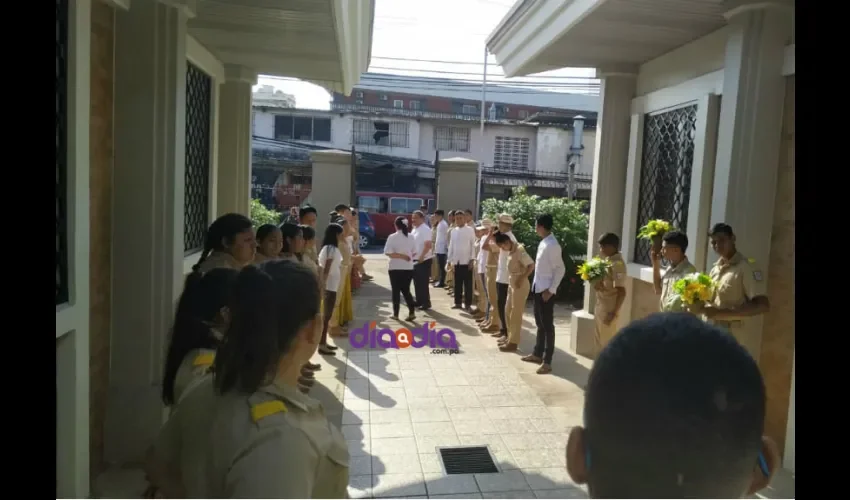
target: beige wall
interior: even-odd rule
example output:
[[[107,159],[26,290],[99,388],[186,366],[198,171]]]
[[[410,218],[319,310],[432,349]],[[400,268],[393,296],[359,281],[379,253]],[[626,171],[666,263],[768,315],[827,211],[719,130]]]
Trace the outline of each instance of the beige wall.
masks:
[[[112,171],[113,167],[113,82],[114,12],[112,7],[103,2],[93,2],[91,16],[91,74],[90,159],[90,329],[90,473],[93,479],[103,468],[103,438],[106,398],[109,384],[111,284]]]
[[[782,450],[785,442],[794,358],[795,334],[795,165],[794,157],[795,139],[795,76],[787,79],[783,130],[775,205],[770,256],[768,267],[768,293],[771,303],[771,312],[766,315],[759,362],[765,381],[767,396],[766,434],[776,439]]]
[[[648,93],[677,85],[688,81],[708,73],[723,69],[726,44],[729,31],[725,27],[641,65],[638,74],[636,95],[640,96]]]

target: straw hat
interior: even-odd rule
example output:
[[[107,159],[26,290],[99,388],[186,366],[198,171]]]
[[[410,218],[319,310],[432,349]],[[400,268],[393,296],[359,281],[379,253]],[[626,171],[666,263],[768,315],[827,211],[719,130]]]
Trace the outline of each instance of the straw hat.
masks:
[[[499,214],[498,222],[501,223],[513,225],[514,221],[511,215],[504,213],[500,215]]]

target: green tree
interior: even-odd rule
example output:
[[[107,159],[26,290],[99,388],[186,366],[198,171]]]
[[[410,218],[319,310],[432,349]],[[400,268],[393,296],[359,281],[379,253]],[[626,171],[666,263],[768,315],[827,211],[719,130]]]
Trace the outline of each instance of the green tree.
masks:
[[[572,201],[560,197],[544,198],[528,194],[525,187],[516,187],[508,200],[488,199],[482,201],[482,212],[484,216],[496,222],[500,213],[510,214],[514,218],[513,234],[533,258],[536,254],[540,239],[535,230],[535,220],[538,215],[546,213],[551,214],[554,220],[553,233],[562,248],[564,262],[566,267],[566,274],[559,288],[559,296],[565,298],[575,298],[583,293],[583,286],[580,280],[576,278],[575,271],[586,257],[589,221],[587,216],[583,211],[586,201]]]
[[[272,224],[277,225],[281,223],[282,215],[280,212],[270,209],[265,206],[257,199],[252,199],[250,210],[250,217],[252,220],[254,228],[256,228],[265,224]]]

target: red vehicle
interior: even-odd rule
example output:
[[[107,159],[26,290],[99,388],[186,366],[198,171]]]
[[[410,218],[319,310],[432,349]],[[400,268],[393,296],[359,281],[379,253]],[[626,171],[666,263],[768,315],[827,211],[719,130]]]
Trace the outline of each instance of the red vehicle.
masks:
[[[375,226],[376,240],[384,240],[395,231],[394,224],[395,218],[399,216],[406,216],[410,221],[410,216],[423,205],[428,206],[428,213],[433,213],[436,195],[430,194],[382,192],[375,192],[357,191],[357,207],[361,210],[369,213]]]

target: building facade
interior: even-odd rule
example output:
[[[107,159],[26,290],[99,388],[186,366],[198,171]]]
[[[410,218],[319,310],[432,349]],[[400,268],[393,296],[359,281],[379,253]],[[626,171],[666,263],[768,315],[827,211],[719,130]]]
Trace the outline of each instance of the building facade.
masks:
[[[481,101],[472,99],[474,91],[454,97],[413,93],[416,87],[404,92],[365,88],[359,84],[348,97],[335,92],[329,111],[278,108],[255,103],[253,119],[255,149],[264,149],[257,139],[270,139],[348,151],[354,148],[356,152],[418,162],[433,162],[436,156],[474,159],[482,164],[482,197],[506,197],[514,186],[524,186],[542,195],[567,195],[572,179],[575,194],[589,200],[592,158],[595,153],[595,111],[563,109],[526,104],[534,101],[525,95],[519,105],[508,102],[487,102],[483,135],[480,114]],[[596,96],[580,96],[582,108],[594,108]],[[582,129],[574,129],[574,119],[579,116]],[[543,93],[542,103],[551,101],[553,96]],[[263,161],[255,155],[255,165]]]
[[[717,258],[710,248],[707,234],[711,224],[726,222],[735,229],[739,251],[761,264],[772,308],[766,316],[746,321],[767,391],[765,433],[776,440],[784,451],[784,466],[794,469],[795,307],[795,198],[794,183],[795,49],[793,0],[696,2],[636,1],[630,7],[614,1],[518,0],[486,42],[508,76],[524,75],[564,67],[594,67],[602,82],[596,157],[593,168],[589,254],[602,232],[620,233],[629,277],[620,325],[657,311],[647,243],[636,239],[638,228],[654,217],[669,220],[689,236],[688,257],[700,270],[709,269]],[[589,352],[592,343],[594,296],[587,292],[583,311],[575,313],[571,324],[573,347],[580,353]]]

